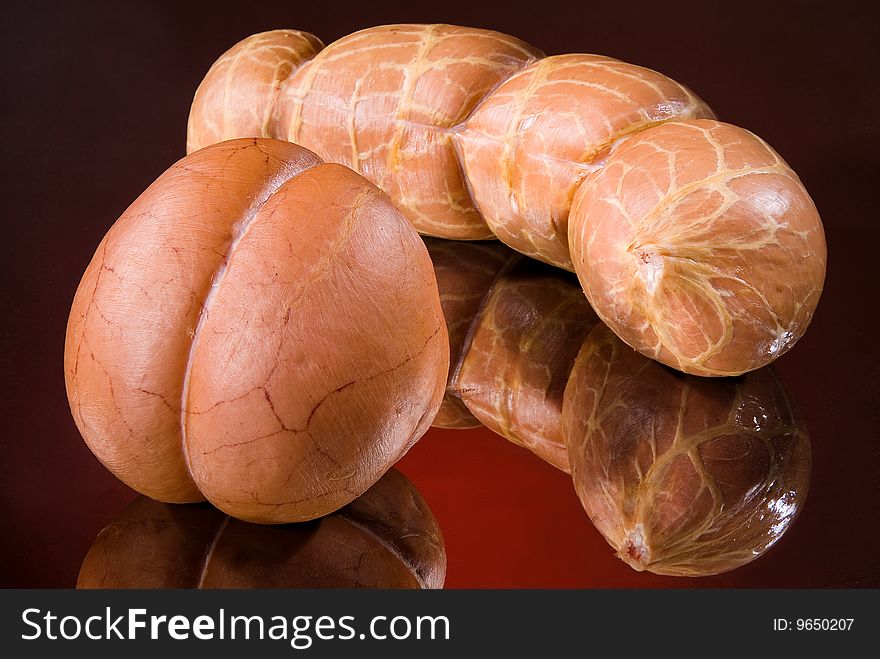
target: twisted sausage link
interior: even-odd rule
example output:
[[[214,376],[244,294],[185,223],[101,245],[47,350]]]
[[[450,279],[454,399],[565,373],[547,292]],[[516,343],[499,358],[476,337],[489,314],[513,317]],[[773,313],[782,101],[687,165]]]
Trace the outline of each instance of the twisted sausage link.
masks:
[[[746,130],[716,121],[710,108],[686,87],[655,71],[602,56],[580,54],[549,56],[518,39],[492,31],[444,25],[391,25],[362,30],[323,47],[315,36],[288,29],[257,34],[237,44],[216,62],[196,92],[189,120],[188,152],[230,137],[257,136],[296,141],[324,158],[354,168],[387,192],[421,234],[463,240],[498,238],[521,253],[575,272],[600,318],[634,349],[677,369],[700,375],[734,375],[764,366],[790,348],[808,326],[824,283],[826,253],[823,228],[814,204],[793,171],[767,144]]]

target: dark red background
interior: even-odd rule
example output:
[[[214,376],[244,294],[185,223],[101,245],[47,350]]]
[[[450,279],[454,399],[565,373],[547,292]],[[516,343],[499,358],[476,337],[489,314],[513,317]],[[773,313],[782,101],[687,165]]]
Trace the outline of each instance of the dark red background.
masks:
[[[519,3],[457,2],[379,4],[287,1],[267,3],[71,3],[65,7],[32,2],[5,9],[0,38],[3,101],[0,105],[3,136],[0,363],[0,586],[71,586],[94,535],[135,495],[100,466],[81,440],[69,414],[64,390],[62,356],[66,317],[77,282],[105,230],[151,181],[184,152],[186,118],[194,90],[213,60],[234,42],[254,32],[284,26],[312,31],[327,42],[360,28],[390,22],[446,22],[498,29],[519,36],[549,53],[596,52],[655,68],[691,86],[726,120],[747,127],[769,141],[798,172],[817,203],[825,223],[830,255],[826,290],[813,325],[795,349],[777,364],[805,416],[813,439],[814,475],[807,507],[788,535],[766,556],[733,573],[706,579],[671,579],[636,573],[615,558],[580,508],[569,478],[487,431],[430,431],[400,464],[429,501],[444,531],[449,558],[448,587],[735,586],[880,586],[880,415],[877,293],[880,222],[877,214],[880,88],[877,16],[867,14],[867,3],[753,2],[586,3]]]

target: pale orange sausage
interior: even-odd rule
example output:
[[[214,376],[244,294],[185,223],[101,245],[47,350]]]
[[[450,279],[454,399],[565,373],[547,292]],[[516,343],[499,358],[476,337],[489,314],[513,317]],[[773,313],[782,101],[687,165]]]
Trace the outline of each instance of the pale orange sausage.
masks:
[[[111,471],[136,490],[161,501],[182,502],[206,498],[228,514],[250,521],[277,523],[310,519],[340,508],[366,490],[427,430],[440,404],[448,369],[448,342],[431,262],[420,238],[381,191],[345,166],[323,163],[312,152],[286,142],[242,138],[206,148],[179,161],[148,188],[107,233],[84,276],[71,308],[65,351],[66,386],[75,421],[90,448]]]
[[[782,159],[748,131],[716,121],[710,108],[686,87],[657,72],[599,55],[575,54],[547,57],[526,43],[496,32],[444,25],[393,25],[370,28],[342,38],[314,55],[317,39],[297,34],[299,48],[284,50],[268,44],[291,38],[290,31],[268,32],[244,39],[219,60],[198,89],[190,116],[188,149],[196,149],[222,134],[260,135],[299,142],[325,158],[351,166],[385,190],[421,234],[456,239],[497,238],[526,255],[576,272],[596,310],[620,337],[642,353],[685,372],[703,375],[736,375],[768,364],[789,349],[807,329],[824,284],[826,260],[823,225],[807,191]],[[254,99],[251,119],[242,123],[243,112],[228,109],[246,107],[248,98]],[[648,274],[652,283],[646,288],[638,283]],[[253,59],[251,67],[230,65]],[[635,254],[630,248],[656,246]]]

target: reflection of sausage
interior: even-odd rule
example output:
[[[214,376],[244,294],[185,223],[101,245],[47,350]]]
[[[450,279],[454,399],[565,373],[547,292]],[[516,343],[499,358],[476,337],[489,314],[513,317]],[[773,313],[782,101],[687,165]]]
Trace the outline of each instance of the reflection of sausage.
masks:
[[[100,532],[83,562],[76,586],[81,588],[441,588],[447,564],[441,533],[427,504],[408,480],[392,468],[360,498],[333,514],[311,522],[277,526],[255,525],[235,520],[206,505],[177,506],[159,503],[143,497],[137,499]]]
[[[800,511],[808,490],[811,452],[808,435],[780,380],[770,367],[733,379],[710,379],[682,375],[632,351],[601,324],[589,334],[578,356],[564,397],[564,427],[576,490],[591,519],[623,560],[636,569],[671,575],[698,576],[728,571],[756,559],[780,538]]]
[[[324,47],[316,37],[289,29],[250,36],[228,51],[214,64],[195,94],[188,125],[189,152],[231,136],[270,136],[303,144],[326,159],[354,167],[387,192],[421,233],[445,238],[478,239],[496,237],[522,253],[576,272],[596,312],[622,339],[641,352],[685,372],[706,375],[734,375],[764,366],[789,349],[807,329],[824,284],[826,252],[823,228],[815,206],[794,172],[767,144],[744,129],[715,121],[712,111],[687,88],[657,72],[601,56],[576,54],[547,57],[530,45],[498,32],[445,25],[393,25],[365,29]]]
[[[736,378],[703,378],[678,373],[633,351],[598,320],[569,273],[532,261],[496,243],[468,243],[426,239],[434,265],[453,352],[447,393],[435,426],[466,427],[481,423],[513,442],[526,447],[556,467],[570,472],[586,511],[620,556],[636,569],[676,575],[702,575],[726,571],[754,559],[773,544],[795,519],[807,491],[811,455],[807,435],[774,371],[767,367]]]
[[[447,341],[434,275],[422,241],[385,195],[358,174],[337,164],[325,164],[304,148],[281,141],[245,139],[226,142],[183,158],[152,184],[109,230],[82,279],[70,315],[65,352],[66,385],[73,416],[89,447],[112,472],[140,493],[167,502],[209,501],[230,515],[249,521],[279,523],[317,518],[348,503],[372,485],[426,430],[440,403],[448,361]]]
[[[525,257],[498,243],[464,243],[429,238],[425,240],[435,268],[443,310],[449,327],[451,351],[450,377],[441,411],[433,425],[444,427],[469,427],[481,423],[515,443],[528,448],[558,468],[568,472],[568,458],[562,434],[562,403],[565,386],[580,344],[597,319],[573,275]]]

